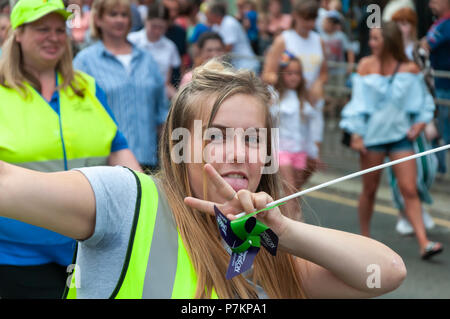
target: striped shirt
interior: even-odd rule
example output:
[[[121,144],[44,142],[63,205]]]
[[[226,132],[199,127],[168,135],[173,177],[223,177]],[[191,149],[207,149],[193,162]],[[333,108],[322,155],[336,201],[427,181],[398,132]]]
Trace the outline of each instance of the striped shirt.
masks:
[[[169,103],[166,97],[163,79],[158,70],[158,65],[149,53],[132,45],[132,55],[129,73],[120,61],[112,53],[107,50],[102,42],[98,41],[89,47],[81,51],[74,59],[74,67],[91,75],[106,94],[108,103],[117,121],[118,125],[128,142],[130,148],[142,165],[157,165],[157,126],[164,123],[167,115]]]

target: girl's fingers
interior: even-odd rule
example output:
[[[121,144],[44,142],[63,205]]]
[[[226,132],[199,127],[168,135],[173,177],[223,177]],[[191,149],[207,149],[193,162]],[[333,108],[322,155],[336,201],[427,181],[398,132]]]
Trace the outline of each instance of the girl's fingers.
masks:
[[[236,207],[229,205],[225,205],[216,203],[209,201],[203,200],[193,197],[185,197],[184,199],[184,203],[190,207],[199,211],[210,215],[215,216],[214,206],[217,206],[222,213],[226,216],[231,213],[232,214],[236,214],[240,211]]]
[[[220,176],[213,166],[209,164],[205,164],[204,168],[207,175],[211,181],[212,181],[216,188],[219,194],[227,201],[231,201],[236,194],[236,193],[232,187]]]
[[[262,209],[266,207],[268,203],[272,202],[273,200],[267,193],[263,192],[259,192],[259,193],[254,194],[254,201],[256,209]]]
[[[215,215],[214,208],[215,203],[208,201],[203,200],[192,197],[185,197],[184,202],[187,205],[192,208],[197,210],[211,215]]]
[[[237,192],[237,199],[238,197],[240,203],[244,210],[247,214],[253,213],[255,211],[255,207],[253,201],[253,195],[250,191],[246,190],[239,190],[241,191]]]

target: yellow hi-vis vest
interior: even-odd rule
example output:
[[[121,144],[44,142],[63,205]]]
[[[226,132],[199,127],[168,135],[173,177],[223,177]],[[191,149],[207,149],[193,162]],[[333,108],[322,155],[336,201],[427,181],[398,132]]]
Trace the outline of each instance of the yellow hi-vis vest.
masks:
[[[127,251],[120,277],[110,298],[125,299],[167,299],[171,298],[178,299],[194,298],[197,284],[197,276],[176,226],[172,212],[162,191],[158,191],[156,184],[150,177],[144,174],[133,172],[136,178],[137,186],[137,198],[134,218]],[[66,288],[63,298],[72,299],[76,298],[75,278],[77,274],[72,274],[72,282],[69,289]],[[214,288],[211,298],[217,298]]]
[[[36,90],[32,88],[29,84],[25,84],[30,93],[26,99],[14,89],[8,88],[0,85],[0,159],[13,164],[35,170],[49,172],[67,170],[79,167],[106,165],[112,142],[117,132],[117,126],[95,95],[95,82],[93,78],[80,72],[81,76],[86,82],[83,98],[76,95],[70,87],[59,91],[60,116],[55,112]],[[62,78],[58,73],[58,83],[62,83]]]

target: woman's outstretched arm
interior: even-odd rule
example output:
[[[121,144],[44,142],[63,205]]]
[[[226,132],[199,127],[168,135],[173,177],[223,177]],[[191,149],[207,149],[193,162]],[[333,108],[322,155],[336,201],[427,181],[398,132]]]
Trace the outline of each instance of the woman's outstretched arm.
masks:
[[[95,227],[95,199],[93,191],[88,181],[81,172],[74,171],[51,173],[44,173],[22,168],[0,161],[0,216],[17,220],[54,231],[63,235],[80,240],[87,239],[93,234]]]
[[[272,229],[279,237],[279,245],[281,249],[297,257],[297,270],[301,276],[303,285],[309,298],[361,298],[374,297],[391,291],[399,287],[406,275],[406,268],[401,257],[386,245],[370,238],[342,231],[311,225],[290,219],[281,214],[280,209],[276,207],[271,210],[259,213],[256,217]],[[205,164],[205,170],[207,176],[217,187],[224,199],[224,203],[215,203],[191,197],[186,197],[185,202],[188,206],[203,212],[214,215],[214,204],[230,219],[234,219],[236,213],[244,211],[250,213],[263,208],[274,200],[265,192],[253,193],[243,189],[236,193],[210,164]]]

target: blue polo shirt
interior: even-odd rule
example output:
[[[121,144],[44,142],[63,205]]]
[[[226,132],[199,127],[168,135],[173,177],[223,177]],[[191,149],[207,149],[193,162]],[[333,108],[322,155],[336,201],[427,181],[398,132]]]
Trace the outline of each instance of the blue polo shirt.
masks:
[[[434,23],[430,29],[427,34],[427,40],[429,45],[431,49],[430,60],[432,68],[436,70],[445,71],[450,71],[450,13],[449,13]],[[446,78],[435,78],[435,86],[437,90],[450,90],[450,79]]]
[[[21,266],[38,265],[50,263],[56,263],[64,266],[69,265],[72,261],[74,250],[76,246],[76,241],[70,238],[48,230],[8,218],[0,217],[0,265],[12,265]],[[111,152],[113,152],[128,148],[127,140],[118,129],[111,146]],[[101,88],[96,84],[96,96],[112,119],[116,122],[113,114],[107,103],[105,94]],[[48,101],[49,106],[60,116],[60,107],[59,92],[55,91],[50,101]],[[65,152],[64,149],[64,160],[66,164]],[[64,146],[64,137],[61,138]]]

